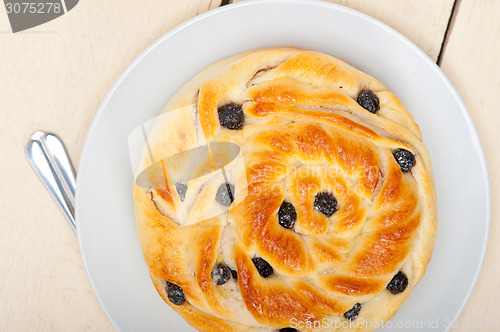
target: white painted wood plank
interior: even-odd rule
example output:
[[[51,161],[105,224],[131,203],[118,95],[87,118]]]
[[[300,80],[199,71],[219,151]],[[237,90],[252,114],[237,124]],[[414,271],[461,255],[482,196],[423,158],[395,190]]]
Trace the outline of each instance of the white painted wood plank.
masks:
[[[498,145],[500,129],[500,105],[499,101],[500,77],[500,1],[490,0],[461,0],[450,37],[443,54],[442,69],[452,82],[463,99],[469,111],[479,133],[486,156],[490,178],[492,205],[491,226],[488,246],[483,267],[472,295],[457,323],[459,327],[452,331],[497,331],[500,327],[500,266],[498,262],[498,253],[500,253],[500,207],[499,203],[500,195],[500,157]],[[488,319],[496,320],[497,328],[493,327]]]

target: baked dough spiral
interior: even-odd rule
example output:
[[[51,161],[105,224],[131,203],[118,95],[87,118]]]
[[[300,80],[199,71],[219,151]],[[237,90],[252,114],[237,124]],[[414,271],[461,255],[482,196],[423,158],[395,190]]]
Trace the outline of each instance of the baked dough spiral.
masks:
[[[155,287],[162,298],[190,324],[201,331],[265,331],[282,329],[308,331],[370,331],[392,317],[424,274],[432,253],[437,226],[436,201],[430,160],[417,125],[398,99],[378,81],[341,60],[325,54],[294,48],[274,48],[248,52],[225,59],[206,68],[170,99],[163,112],[169,119],[159,119],[149,135],[138,174],[148,168],[149,185],[133,185],[137,227],[145,260]],[[243,166],[230,171],[229,178],[205,173],[196,179],[186,176],[186,169],[193,169],[185,159],[161,168],[151,166],[154,162],[212,142],[229,142],[238,145]],[[180,207],[187,211],[182,217],[178,212]],[[244,186],[234,183],[244,179]]]

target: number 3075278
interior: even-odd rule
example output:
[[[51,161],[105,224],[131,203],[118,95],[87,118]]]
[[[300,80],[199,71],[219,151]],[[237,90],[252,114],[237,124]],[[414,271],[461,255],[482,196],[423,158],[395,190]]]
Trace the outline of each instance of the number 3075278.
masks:
[[[35,14],[54,13],[58,14],[62,12],[61,3],[57,3],[43,2],[45,3],[37,2],[10,3],[5,3],[7,14],[16,13],[14,14],[27,13]]]

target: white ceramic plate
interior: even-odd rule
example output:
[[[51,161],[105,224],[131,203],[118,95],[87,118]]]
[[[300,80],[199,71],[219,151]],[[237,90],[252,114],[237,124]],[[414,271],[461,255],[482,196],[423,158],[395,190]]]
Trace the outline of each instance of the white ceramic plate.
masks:
[[[189,331],[194,330],[161,300],[150,281],[137,238],[133,209],[132,189],[133,177],[129,160],[127,140],[132,130],[143,122],[157,116],[170,96],[188,80],[208,65],[227,56],[249,50],[274,46],[294,46],[323,52],[341,58],[378,79],[397,95],[419,124],[432,159],[437,191],[439,227],[433,258],[424,277],[391,321],[392,330],[400,330],[405,323],[406,330],[425,331],[446,331],[448,326],[459,314],[470,294],[482,263],[489,227],[490,200],[486,164],[479,139],[466,108],[453,87],[437,66],[417,47],[397,32],[372,18],[355,11],[333,4],[304,0],[272,1],[265,0],[226,6],[196,17],[166,34],[139,56],[117,81],[100,108],[90,129],[81,158],[77,184],[77,226],[82,255],[93,288],[102,306],[115,327],[121,331]]]

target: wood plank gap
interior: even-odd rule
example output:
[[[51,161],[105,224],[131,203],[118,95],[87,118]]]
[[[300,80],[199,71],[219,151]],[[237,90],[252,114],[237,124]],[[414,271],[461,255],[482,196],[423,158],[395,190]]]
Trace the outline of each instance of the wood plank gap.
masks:
[[[233,1],[234,0],[222,0],[220,6],[221,7],[225,5],[231,4]]]
[[[455,0],[453,4],[449,19],[447,25],[446,29],[441,46],[436,63],[439,67],[441,64],[442,60],[449,38],[449,37],[453,28],[458,11],[460,6],[461,0]]]

